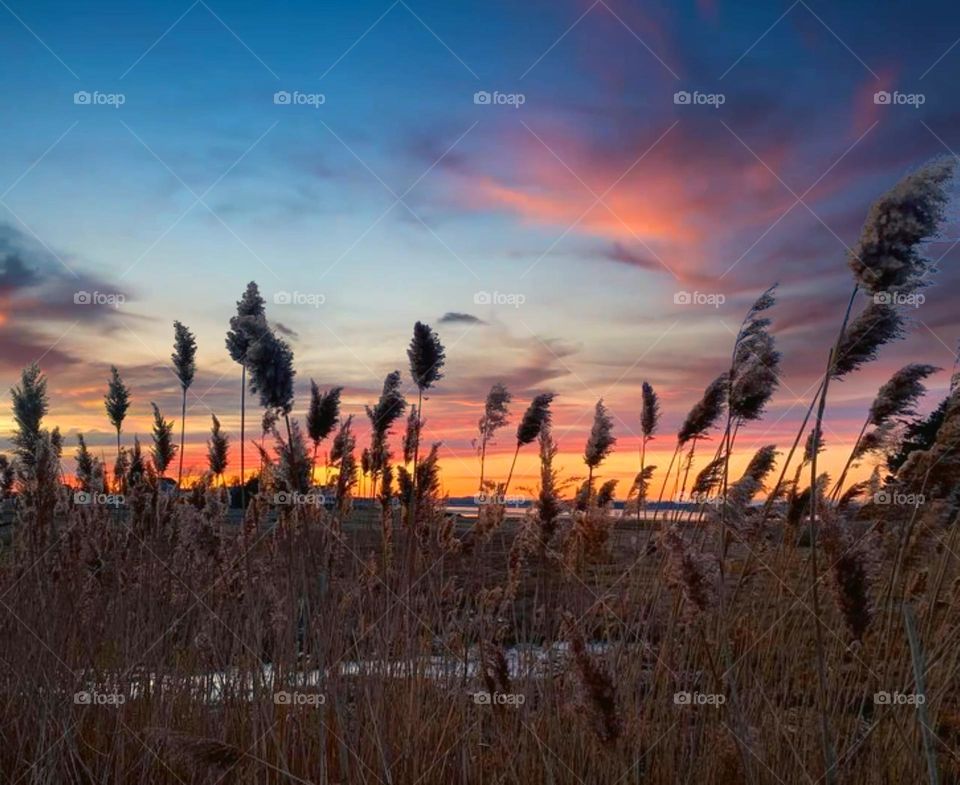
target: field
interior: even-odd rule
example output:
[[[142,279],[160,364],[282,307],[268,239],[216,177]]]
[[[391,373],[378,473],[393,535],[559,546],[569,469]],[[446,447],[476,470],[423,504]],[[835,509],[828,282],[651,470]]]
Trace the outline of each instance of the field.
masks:
[[[258,528],[254,509],[242,531],[228,521],[213,492],[202,509],[159,502],[146,493],[133,499],[130,520],[75,506],[56,526],[57,540],[22,543],[4,551],[1,589],[3,658],[1,768],[9,782],[224,783],[344,782],[815,783],[822,774],[821,716],[829,723],[838,783],[921,782],[925,778],[924,728],[945,783],[958,779],[957,600],[953,593],[955,528],[910,593],[908,618],[899,611],[879,615],[862,641],[853,643],[830,592],[830,562],[821,577],[826,713],[819,713],[814,614],[808,564],[811,553],[796,532],[774,527],[756,543],[730,547],[721,598],[695,610],[696,585],[671,580],[656,523],[619,522],[600,552],[563,553],[525,540],[536,524],[508,522],[479,537],[474,525],[415,539],[394,524],[391,566],[385,562],[382,531],[376,515],[346,521],[341,532],[327,514],[296,510],[274,527]],[[684,534],[692,566],[705,530],[690,524]],[[918,652],[910,653],[907,629],[919,636]]]

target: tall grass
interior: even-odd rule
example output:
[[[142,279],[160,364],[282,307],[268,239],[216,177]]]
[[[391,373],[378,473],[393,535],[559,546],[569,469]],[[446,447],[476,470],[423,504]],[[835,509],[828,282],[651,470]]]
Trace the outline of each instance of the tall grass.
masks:
[[[447,515],[439,483],[438,444],[420,456],[423,395],[439,377],[444,351],[430,328],[419,324],[408,356],[419,397],[402,446],[414,469],[391,465],[394,425],[405,409],[399,371],[387,375],[379,401],[367,409],[373,433],[367,459],[380,510],[353,509],[357,469],[353,415],[339,416],[340,387],[312,390],[305,435],[294,418],[293,351],[265,326],[239,357],[265,412],[259,477],[251,502],[236,516],[214,482],[227,466],[228,444],[215,416],[208,448],[209,475],[188,490],[170,494],[163,476],[176,454],[172,428],[154,404],[152,463],[147,467],[135,442],[120,504],[89,503],[105,488],[105,470],[80,436],[74,482],[63,482],[59,430],[47,428],[47,381],[36,365],[26,369],[12,393],[15,455],[0,471],[3,494],[16,490],[15,524],[0,552],[0,767],[4,782],[155,783],[578,783],[880,783],[960,781],[960,650],[955,643],[960,624],[960,388],[954,387],[929,417],[914,414],[932,366],[910,364],[880,389],[849,460],[886,459],[886,474],[844,489],[845,469],[835,483],[818,471],[830,384],[870,362],[903,328],[897,308],[875,295],[910,290],[930,269],[916,244],[933,235],[943,210],[944,171],[938,163],[901,183],[872,209],[852,268],[858,280],[817,391],[789,452],[762,445],[739,477],[729,476],[739,430],[761,416],[779,380],[780,362],[772,332],[773,289],[760,295],[736,336],[731,362],[684,419],[662,485],[691,503],[649,520],[641,514],[653,473],[643,452],[660,419],[660,401],[649,385],[642,387],[640,469],[629,495],[638,502],[637,518],[612,516],[613,481],[593,490],[594,473],[614,448],[612,414],[598,401],[584,456],[589,475],[578,494],[556,466],[550,392],[535,396],[519,423],[505,496],[522,446],[539,442],[540,479],[534,506],[517,520],[483,512],[475,524]],[[331,434],[332,506],[294,495],[310,487],[319,441]],[[506,421],[505,387],[480,421],[481,448]],[[696,446],[719,433],[713,458],[696,462]],[[797,468],[787,474],[801,439],[806,445]],[[861,288],[875,298],[856,313]]]

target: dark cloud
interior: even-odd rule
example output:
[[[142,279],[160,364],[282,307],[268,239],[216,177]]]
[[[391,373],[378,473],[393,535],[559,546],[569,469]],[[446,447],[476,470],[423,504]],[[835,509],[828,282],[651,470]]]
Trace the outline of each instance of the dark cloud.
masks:
[[[471,314],[458,312],[446,312],[438,321],[442,324],[473,324],[486,325],[487,322]]]
[[[273,326],[276,331],[285,336],[295,340],[299,338],[299,333],[292,328],[280,322],[274,322]]]
[[[40,277],[36,271],[28,266],[19,255],[11,253],[0,259],[0,293],[9,294],[23,288],[33,286],[40,282]]]
[[[13,371],[38,360],[46,369],[53,370],[75,365],[81,360],[70,354],[68,337],[79,324],[109,332],[119,327],[121,311],[131,300],[130,292],[87,270],[72,255],[56,253],[11,225],[0,224],[0,366]],[[125,309],[123,315],[129,318],[143,318]]]
[[[0,293],[4,298],[5,313],[11,322],[16,316],[21,322],[36,319],[45,324],[52,321],[93,323],[114,321],[118,309],[132,301],[132,292],[119,281],[112,282],[86,270],[70,254],[57,254],[40,243],[9,224],[0,224]]]
[[[639,268],[659,272],[667,272],[662,264],[654,258],[632,250],[626,247],[621,242],[617,242],[612,245],[605,248],[601,251],[601,255],[607,259]]]

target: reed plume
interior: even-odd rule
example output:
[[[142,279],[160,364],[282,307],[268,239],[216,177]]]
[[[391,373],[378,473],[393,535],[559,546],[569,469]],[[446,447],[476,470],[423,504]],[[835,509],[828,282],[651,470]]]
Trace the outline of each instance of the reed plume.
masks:
[[[708,385],[701,399],[693,406],[678,432],[676,450],[661,491],[661,499],[673,463],[680,451],[689,443],[690,445],[684,465],[679,466],[677,481],[682,470],[684,475],[680,491],[680,499],[684,494],[689,474],[694,458],[697,441],[706,436],[707,432],[716,424],[723,414],[729,391],[729,374],[725,373],[719,376]]]
[[[265,409],[263,434],[268,433],[267,418],[277,419],[282,416],[284,420],[287,440],[292,455],[297,454],[298,449],[292,444],[294,436],[289,416],[294,404],[294,380],[296,372],[293,366],[293,352],[289,344],[268,329],[262,334],[248,347],[247,358],[247,366],[250,373],[249,385],[251,392],[258,394],[260,405]],[[299,483],[300,474],[298,469],[293,475]],[[260,450],[263,456],[263,437]]]
[[[654,465],[645,466],[633,479],[628,495],[628,500],[635,499],[638,506],[638,515],[649,494],[649,489],[653,475],[657,467]]]
[[[878,539],[874,531],[854,539],[848,530],[837,520],[832,520],[821,528],[821,536],[826,554],[831,564],[831,586],[836,603],[853,640],[861,642],[875,614],[875,603],[872,592],[874,580],[880,558]]]
[[[570,646],[586,699],[584,703],[594,731],[600,742],[607,746],[615,744],[624,730],[617,703],[616,684],[611,675],[597,663],[588,651],[582,634],[576,628],[571,616],[566,614],[565,623],[570,640]]]
[[[433,443],[429,452],[417,466],[417,475],[415,479],[413,505],[421,511],[420,523],[418,531],[422,542],[426,535],[426,528],[425,524],[437,511],[440,492],[439,457],[439,451],[440,443]],[[413,524],[417,524],[417,520],[413,520]]]
[[[111,366],[111,376],[108,382],[108,388],[104,400],[108,419],[116,430],[117,444],[117,453],[119,457],[121,446],[121,428],[130,404],[130,393],[123,381],[116,366]]]
[[[706,611],[714,605],[718,595],[718,568],[714,558],[698,550],[685,540],[682,532],[674,525],[667,529],[661,537],[668,554],[667,567],[665,574],[668,585],[679,589],[687,605],[683,615],[689,620]]]
[[[187,390],[192,384],[196,371],[196,357],[197,345],[193,333],[179,321],[174,321],[174,351],[171,356],[175,372],[180,383],[182,396],[180,447],[180,456],[177,483],[179,489],[182,481],[184,452],[186,401]]]
[[[927,392],[923,380],[941,369],[927,364],[909,364],[896,372],[880,389],[869,411],[868,424],[879,427],[897,417],[909,416],[915,414],[914,405]]]
[[[652,386],[646,381],[642,381],[641,396],[642,400],[640,421],[641,425],[640,470],[635,479],[628,494],[628,500],[633,493],[637,492],[637,522],[640,523],[647,496],[647,485],[652,474],[648,477],[645,457],[648,442],[652,439],[658,426],[661,414],[659,398]],[[639,484],[642,480],[643,484],[642,490]]]
[[[763,510],[755,510],[750,506],[754,499],[763,489],[766,479],[775,466],[777,454],[775,445],[767,445],[758,449],[752,457],[742,476],[730,485],[723,494],[721,501],[721,520],[732,527],[742,541],[749,543],[755,543],[761,538],[766,517]],[[726,554],[726,542],[721,553]]]
[[[587,489],[588,497],[592,494],[593,472],[610,453],[616,441],[616,437],[613,436],[613,421],[601,398],[595,406],[594,419],[590,434],[585,448],[584,461],[588,468]]]
[[[286,439],[281,438],[276,434],[277,473],[284,483],[287,489],[294,492],[305,492],[310,484],[311,465],[302,431],[297,420],[289,421]]]
[[[321,393],[315,382],[311,378],[311,397],[306,420],[308,435],[313,444],[312,470],[311,477],[315,471],[317,455],[320,443],[331,434],[336,427],[339,419],[341,398],[343,387],[339,386],[333,387]]]
[[[562,512],[562,504],[559,496],[558,475],[553,463],[558,451],[557,444],[553,438],[550,425],[546,424],[541,429],[538,437],[539,445],[540,475],[540,487],[536,503],[537,514],[540,530],[541,549],[546,549],[557,529],[559,518]]]
[[[512,396],[504,385],[498,382],[493,384],[487,395],[484,408],[484,412],[478,422],[480,462],[480,482],[479,489],[481,493],[485,490],[484,486],[485,476],[485,458],[487,446],[492,442],[496,432],[508,422],[508,406],[511,400]]]
[[[831,378],[840,379],[876,358],[880,349],[889,342],[903,337],[903,319],[895,308],[885,303],[871,302],[849,325],[841,337],[836,350],[831,370]]]
[[[247,366],[250,375],[249,384],[251,392],[258,394],[261,407],[287,419],[293,407],[295,371],[293,367],[293,352],[289,345],[268,329],[254,342],[248,347],[247,358]]]
[[[716,423],[723,413],[726,401],[728,376],[725,372],[712,381],[706,388],[702,397],[691,409],[677,434],[678,443],[681,448],[692,440],[702,438]]]
[[[338,431],[331,445],[330,456],[331,463],[337,467],[337,506],[341,517],[346,514],[349,507],[351,491],[356,483],[356,477],[355,438],[352,430],[353,414],[342,420]]]
[[[773,336],[765,330],[761,330],[744,338],[737,350],[739,355],[735,360],[732,369],[729,396],[729,408],[730,416],[735,423],[740,423],[759,420],[762,416],[767,405],[779,385],[781,353],[776,350]]]
[[[25,480],[30,476],[30,472],[35,463],[37,446],[42,436],[42,419],[48,413],[47,380],[37,364],[35,363],[23,369],[20,384],[11,389],[13,417],[16,428],[11,439],[14,449],[18,478]]]
[[[241,508],[245,509],[246,478],[245,471],[245,411],[247,356],[250,345],[262,335],[267,329],[265,314],[265,302],[255,282],[250,281],[237,305],[236,314],[231,317],[226,338],[226,347],[232,359],[241,366],[241,406],[240,429],[240,466]]]
[[[922,244],[934,238],[944,217],[949,198],[948,190],[957,164],[953,157],[941,157],[907,176],[871,206],[859,239],[851,253],[848,262],[859,285],[871,294],[910,292],[925,284],[925,279],[934,269],[933,261],[922,254]]]
[[[691,489],[691,499],[696,502],[701,503],[707,501],[712,492],[716,489],[721,479],[724,466],[724,458],[721,456],[709,462],[697,475]]]
[[[597,493],[596,500],[597,507],[601,508],[605,508],[613,502],[616,488],[619,481],[615,479],[611,479],[604,482]]]
[[[400,388],[402,383],[400,371],[393,371],[386,376],[383,385],[381,395],[376,405],[365,407],[371,426],[370,465],[374,485],[390,458],[388,439],[393,425],[402,416],[407,404]]]
[[[144,478],[147,474],[147,469],[144,458],[141,444],[138,436],[134,436],[134,442],[129,457],[129,464],[126,477],[126,482],[125,487],[134,488],[138,487],[143,482]]]
[[[229,436],[222,431],[220,422],[216,415],[211,414],[212,421],[211,434],[207,446],[208,468],[213,475],[223,481],[223,475],[227,468],[228,464]]]
[[[82,434],[78,434],[78,448],[75,455],[76,467],[76,480],[81,491],[92,493],[104,492],[105,475],[103,467],[99,460],[89,450]]]
[[[532,400],[524,414],[517,429],[517,442],[515,452],[509,473],[504,488],[504,494],[509,487],[519,451],[521,447],[536,440],[544,427],[549,425],[551,416],[550,406],[555,396],[555,393],[543,393],[538,395]]]
[[[645,440],[651,438],[655,432],[660,420],[661,412],[659,398],[653,387],[647,381],[643,381],[641,389],[642,398],[641,417],[641,432]]]
[[[424,424],[419,419],[417,406],[413,405],[410,409],[407,419],[403,442],[403,460],[405,464],[413,462],[416,445],[419,443],[421,430]]]
[[[177,451],[177,446],[173,441],[172,433],[173,427],[173,421],[165,421],[156,403],[151,403],[153,414],[152,439],[153,443],[151,451],[153,465],[158,478],[162,478],[165,472],[174,459]]]
[[[413,476],[415,485],[419,480],[418,468],[420,434],[422,430],[423,394],[443,377],[442,370],[445,363],[445,350],[436,332],[429,325],[416,321],[413,334],[407,353],[411,377],[418,390],[418,400],[416,408],[417,423],[413,432]],[[417,494],[415,491],[411,516],[412,524],[416,523]]]
[[[880,389],[869,410],[867,417],[835,487],[835,494],[839,493],[842,488],[849,469],[854,463],[868,453],[880,451],[886,447],[894,430],[894,419],[915,415],[914,405],[927,392],[923,381],[929,376],[942,369],[926,364],[909,364],[896,372]],[[867,431],[872,426],[873,430]]]

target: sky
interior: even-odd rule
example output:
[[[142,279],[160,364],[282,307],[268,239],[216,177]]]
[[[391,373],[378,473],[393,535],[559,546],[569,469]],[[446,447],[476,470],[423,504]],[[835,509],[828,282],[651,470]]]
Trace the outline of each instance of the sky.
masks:
[[[445,376],[425,402],[425,440],[439,441],[445,491],[460,495],[475,491],[480,468],[472,442],[487,389],[502,380],[514,395],[512,426],[537,392],[555,391],[555,428],[564,476],[583,476],[582,452],[598,398],[611,408],[618,444],[599,476],[629,482],[638,464],[640,384],[647,379],[662,397],[664,417],[649,460],[665,467],[680,423],[710,380],[727,368],[735,332],[752,300],[779,282],[773,329],[783,356],[784,378],[764,420],[740,432],[735,468],[763,443],[789,446],[821,374],[853,283],[846,261],[871,202],[927,159],[960,151],[960,6],[944,2],[727,2],[723,0],[496,2],[193,2],[0,0],[2,143],[0,147],[0,387],[10,388],[25,365],[38,360],[50,380],[50,424],[61,427],[71,456],[80,432],[113,464],[115,438],[102,406],[110,364],[118,365],[134,396],[123,439],[148,441],[151,400],[179,424],[180,385],[169,363],[175,318],[197,333],[199,370],[187,400],[187,466],[202,472],[211,414],[217,414],[238,447],[240,371],[223,348],[226,325],[248,280],[257,281],[268,302],[268,319],[294,348],[297,371],[297,416],[304,416],[311,377],[322,387],[345,385],[344,410],[362,422],[388,371],[407,368],[405,350],[416,319],[432,324],[447,347]],[[825,430],[828,470],[843,463],[878,386],[905,362],[928,362],[945,369],[930,380],[929,409],[946,391],[960,325],[955,305],[960,276],[955,207],[940,239],[927,248],[941,270],[919,306],[908,308],[911,334],[830,392]],[[487,475],[505,475],[515,440],[508,426],[492,450]],[[529,448],[517,464],[518,487],[535,485],[537,458]],[[12,421],[3,410],[0,448],[8,448]]]

